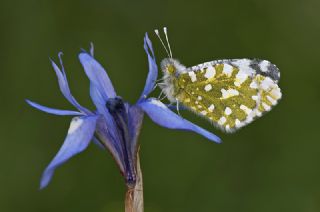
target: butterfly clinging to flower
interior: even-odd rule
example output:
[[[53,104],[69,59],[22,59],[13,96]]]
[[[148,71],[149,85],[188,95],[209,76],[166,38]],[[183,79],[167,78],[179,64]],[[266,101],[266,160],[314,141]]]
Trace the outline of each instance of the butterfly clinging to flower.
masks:
[[[167,52],[168,58],[163,59],[161,63],[161,69],[163,73],[162,82],[158,85],[171,103],[176,103],[178,108],[180,103],[181,104],[195,113],[204,117],[211,121],[214,125],[226,132],[232,132],[248,124],[268,111],[277,104],[282,95],[278,83],[280,77],[280,73],[277,67],[273,64],[266,60],[254,59],[231,59],[215,60],[207,62],[191,67],[186,67],[177,60],[172,57],[172,53],[167,34],[167,29],[163,28],[167,44],[167,48],[159,35],[159,31],[155,30],[156,34]]]

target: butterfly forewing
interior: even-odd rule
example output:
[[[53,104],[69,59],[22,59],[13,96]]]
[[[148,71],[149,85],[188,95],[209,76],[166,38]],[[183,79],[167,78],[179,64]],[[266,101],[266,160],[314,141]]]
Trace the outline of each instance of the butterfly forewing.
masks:
[[[201,115],[207,118],[220,128],[228,132],[231,132],[249,123],[264,112],[270,110],[272,106],[276,104],[281,97],[281,93],[277,83],[279,76],[278,69],[273,65],[267,61],[242,59],[240,60],[228,60],[214,61],[189,68],[185,73],[180,74],[177,78],[175,87],[178,91],[176,96],[177,100],[189,108],[196,113]]]

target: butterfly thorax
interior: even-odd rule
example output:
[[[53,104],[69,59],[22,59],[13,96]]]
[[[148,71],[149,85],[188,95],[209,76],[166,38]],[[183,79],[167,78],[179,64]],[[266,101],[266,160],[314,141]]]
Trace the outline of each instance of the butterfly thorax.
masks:
[[[186,67],[181,64],[178,60],[171,58],[166,58],[162,60],[161,65],[161,69],[163,73],[163,82],[158,84],[159,85],[163,92],[167,97],[170,102],[176,102],[177,100],[177,95],[182,92],[179,91],[184,88],[179,85],[179,75],[186,72]]]

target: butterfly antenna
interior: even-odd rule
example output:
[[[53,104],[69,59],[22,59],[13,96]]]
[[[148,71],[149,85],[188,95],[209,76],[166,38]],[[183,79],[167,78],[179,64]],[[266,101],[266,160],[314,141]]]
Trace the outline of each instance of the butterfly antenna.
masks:
[[[169,58],[170,57],[172,56],[170,55],[169,52],[164,43],[160,36],[158,29],[155,29],[154,31],[157,36],[161,42]]]
[[[167,28],[168,27],[164,27],[163,29],[166,39],[168,45],[169,51],[171,57],[172,59],[172,52],[169,41],[168,37]]]

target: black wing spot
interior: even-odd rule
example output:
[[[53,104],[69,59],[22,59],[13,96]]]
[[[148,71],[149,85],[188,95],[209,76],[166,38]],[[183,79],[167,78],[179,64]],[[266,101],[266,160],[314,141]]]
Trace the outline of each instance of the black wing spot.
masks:
[[[251,64],[249,65],[252,69],[256,70],[257,74],[259,74],[263,76],[269,77],[275,81],[277,82],[280,78],[280,73],[278,68],[273,64],[269,62],[269,64],[267,68],[267,71],[265,72],[261,70],[261,66],[260,65],[264,60],[257,59],[253,59],[252,61],[251,59]]]

